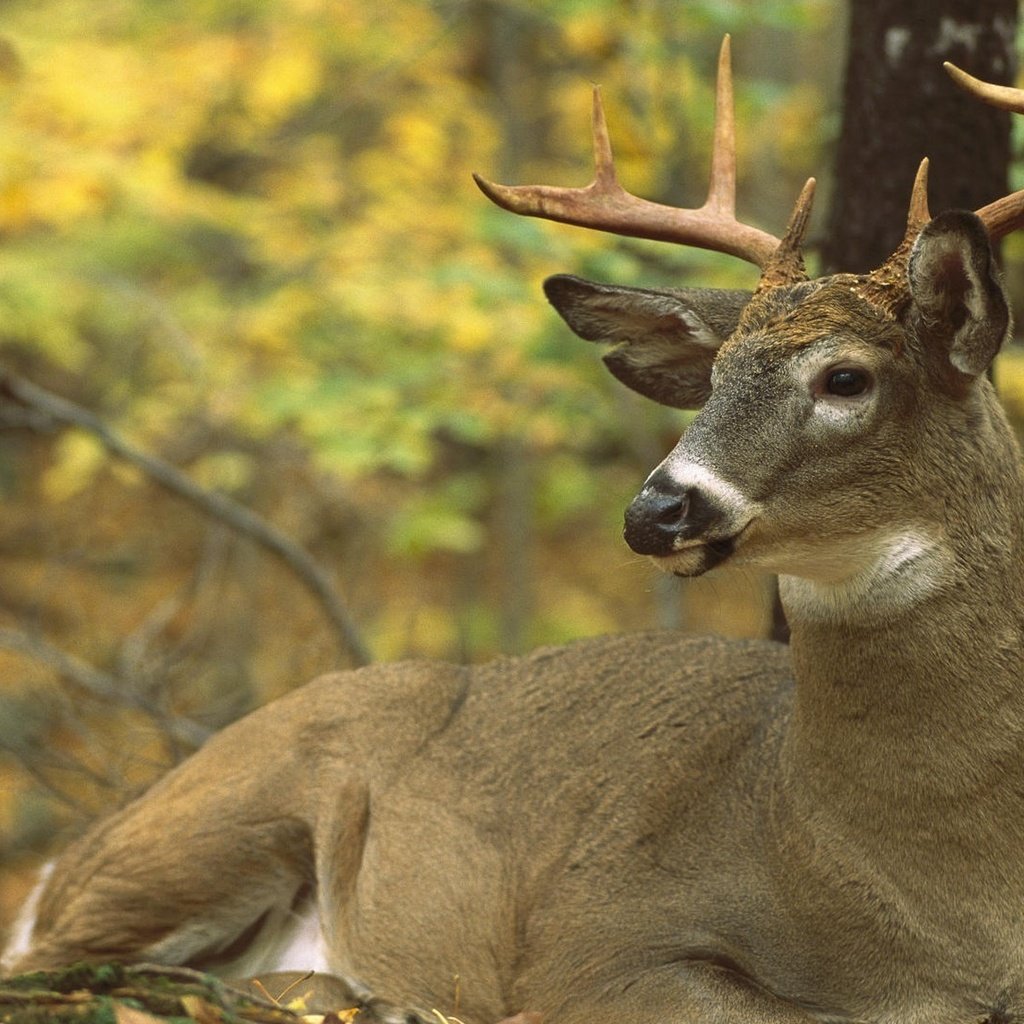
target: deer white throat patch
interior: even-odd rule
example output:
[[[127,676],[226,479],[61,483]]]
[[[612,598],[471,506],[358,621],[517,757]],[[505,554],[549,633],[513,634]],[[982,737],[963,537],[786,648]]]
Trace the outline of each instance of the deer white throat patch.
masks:
[[[831,556],[828,561],[830,572],[824,579],[812,570],[805,575],[780,575],[780,593],[785,607],[793,614],[816,620],[855,616],[860,617],[889,614],[915,605],[943,587],[950,577],[952,553],[940,537],[922,527],[888,534],[874,534],[853,542],[842,551],[841,560]],[[848,571],[836,572],[841,563]]]

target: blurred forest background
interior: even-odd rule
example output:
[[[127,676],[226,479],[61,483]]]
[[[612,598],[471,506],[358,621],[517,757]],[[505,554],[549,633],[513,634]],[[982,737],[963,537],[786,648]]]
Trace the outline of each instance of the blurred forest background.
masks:
[[[623,283],[753,286],[756,271],[733,260],[517,218],[491,207],[471,183],[472,170],[498,181],[581,184],[590,179],[590,83],[601,82],[621,178],[633,192],[685,206],[702,202],[711,135],[714,63],[723,32],[732,32],[739,132],[740,215],[778,234],[804,178],[816,173],[827,210],[845,50],[846,6],[820,0],[387,0],[194,0],[186,8],[161,0],[6,0],[0,11],[0,937],[41,853],[192,749],[211,730],[322,671],[363,661],[421,656],[471,661],[584,635],[657,626],[763,636],[771,623],[771,581],[732,572],[688,582],[662,579],[621,543],[621,510],[677,437],[686,417],[625,392],[544,303],[539,282],[560,270]],[[1024,412],[1024,364],[1011,352],[998,369],[1009,407]],[[1019,279],[1024,253],[1013,239],[1005,251],[1010,280]]]

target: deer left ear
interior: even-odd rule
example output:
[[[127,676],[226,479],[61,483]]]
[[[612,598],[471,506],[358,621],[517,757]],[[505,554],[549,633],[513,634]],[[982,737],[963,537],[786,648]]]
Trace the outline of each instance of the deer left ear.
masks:
[[[908,270],[911,295],[929,339],[944,350],[949,363],[962,374],[975,377],[985,372],[1009,334],[1010,315],[987,233],[980,219],[971,212],[950,211],[938,215],[923,228],[913,247]]]
[[[548,278],[543,285],[547,297],[572,330],[582,338],[613,346],[603,359],[610,372],[629,388],[661,404],[684,409],[701,408],[711,391],[711,370],[718,348],[735,328],[751,293],[721,289],[645,289],[601,284],[562,274]]]

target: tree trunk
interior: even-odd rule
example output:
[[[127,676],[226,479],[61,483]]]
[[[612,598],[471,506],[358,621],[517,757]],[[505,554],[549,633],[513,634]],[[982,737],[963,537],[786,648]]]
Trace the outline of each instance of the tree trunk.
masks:
[[[1014,75],[1017,0],[851,0],[841,134],[837,148],[834,198],[822,253],[826,270],[865,272],[879,265],[897,245],[903,233],[910,189],[920,159],[930,157],[930,201],[933,214],[949,208],[975,209],[1005,193],[1009,158],[1009,115],[981,104],[954,85],[941,66],[948,59],[978,77],[1007,85]]]

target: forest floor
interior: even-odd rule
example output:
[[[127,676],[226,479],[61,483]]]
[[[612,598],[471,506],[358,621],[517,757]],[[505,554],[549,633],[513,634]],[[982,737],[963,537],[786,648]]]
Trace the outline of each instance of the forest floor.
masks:
[[[133,966],[80,964],[61,971],[32,973],[0,980],[0,1023],[5,1024],[157,1024],[168,1021],[202,1024],[350,1024],[357,1010],[342,1010],[326,1014],[307,1014],[298,988],[294,999],[286,1001],[233,989],[214,977],[193,970],[145,965]]]

